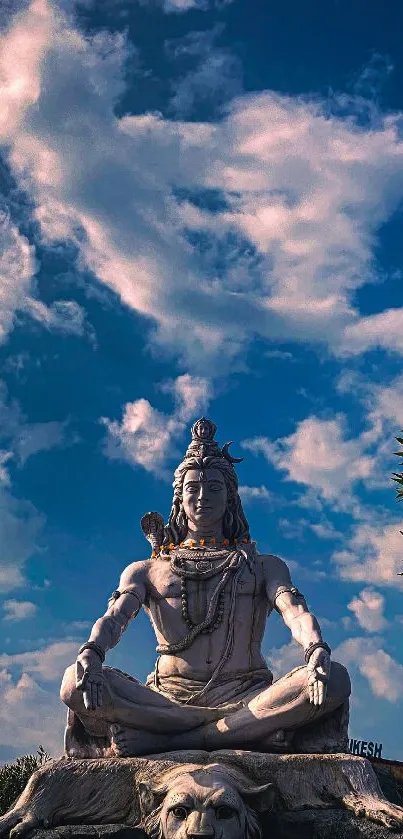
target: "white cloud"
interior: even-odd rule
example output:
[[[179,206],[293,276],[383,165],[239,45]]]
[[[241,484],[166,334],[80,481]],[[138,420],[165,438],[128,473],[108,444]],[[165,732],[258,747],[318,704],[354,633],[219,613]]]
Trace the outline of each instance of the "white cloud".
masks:
[[[353,534],[346,544],[345,548],[334,553],[332,559],[336,564],[339,575],[344,580],[380,585],[389,585],[400,589],[403,585],[402,578],[397,576],[402,569],[403,545],[403,538],[399,530],[399,521],[394,523],[374,525],[368,522],[360,523],[354,527]]]
[[[365,454],[360,439],[345,439],[343,418],[339,416],[331,420],[322,420],[313,416],[300,422],[295,433],[272,442],[268,438],[260,437],[243,441],[242,446],[256,454],[263,454],[269,462],[286,473],[286,480],[297,482],[316,491],[327,501],[339,499],[344,492],[348,491],[356,481],[369,478],[373,467],[373,458]]]
[[[26,562],[38,549],[38,539],[45,520],[28,501],[14,497],[8,470],[14,459],[21,468],[29,457],[57,446],[70,442],[66,436],[67,423],[54,422],[29,424],[17,402],[9,400],[5,384],[0,379],[0,440],[6,448],[0,451],[0,591],[7,591],[24,585],[23,569]]]
[[[266,656],[268,664],[273,673],[275,679],[279,678],[290,672],[291,670],[304,664],[303,655],[303,651],[300,645],[293,641],[292,641],[279,648],[272,648]]]
[[[358,336],[368,330],[352,303],[354,290],[371,279],[377,230],[395,212],[403,196],[403,144],[399,132],[400,114],[381,116],[366,125],[354,116],[358,104],[351,98],[348,119],[336,114],[337,100],[329,103],[265,92],[237,97],[219,122],[202,124],[165,120],[153,113],[117,118],[113,106],[123,90],[122,69],[128,52],[123,36],[103,33],[87,39],[47,0],[36,0],[16,18],[2,42],[4,85],[3,131],[14,175],[34,201],[43,236],[49,243],[71,238],[76,242],[81,259],[127,306],[146,316],[156,326],[152,341],[189,360],[198,371],[214,356],[217,367],[232,359],[256,334],[272,342],[279,340],[325,342],[337,352],[356,351]],[[221,208],[214,213],[196,206],[189,194],[213,190],[221,196]],[[392,330],[376,326],[377,342],[389,348]],[[189,240],[189,232],[202,238],[202,247]],[[224,268],[217,273],[217,254]],[[402,330],[396,326],[396,342]]]
[[[341,353],[347,355],[356,355],[370,349],[381,347],[403,355],[403,308],[395,308],[386,310],[377,314],[361,318],[358,323],[346,326],[340,345]]]
[[[359,638],[350,638],[343,642],[334,652],[334,658],[344,664],[349,670],[357,671],[366,679],[373,694],[392,703],[400,702],[403,692],[403,666],[381,648],[379,639]]]
[[[208,4],[207,0],[163,0],[163,8],[165,12],[173,12],[180,13],[185,12],[191,9],[195,9],[204,10],[208,8]]]
[[[333,540],[342,538],[344,534],[337,530],[332,523],[327,520],[323,520],[325,521],[315,523],[311,522],[307,523],[307,525],[315,534],[319,539],[328,540]]]
[[[160,6],[165,13],[172,13],[181,14],[191,10],[206,11],[216,6],[219,8],[222,6],[228,5],[234,0],[138,0],[140,5],[153,5]]]
[[[385,599],[382,594],[371,588],[364,588],[357,597],[355,597],[347,604],[347,608],[353,612],[358,623],[362,628],[370,632],[378,632],[386,628],[387,622],[383,613],[384,611]]]
[[[4,342],[13,326],[16,311],[24,306],[27,293],[28,294],[35,271],[35,263],[34,252],[27,240],[8,219],[5,217],[0,219],[0,344]]]
[[[371,449],[375,459],[373,471],[367,484],[371,488],[391,488],[391,482],[392,472],[396,470],[397,462],[394,453],[397,446],[396,439],[402,426],[403,406],[403,376],[398,376],[384,384],[377,384],[358,374],[350,371],[340,375],[337,384],[338,390],[342,393],[349,393],[360,402],[365,412],[367,428],[360,436],[362,445]]]
[[[104,445],[104,452],[109,458],[125,460],[134,465],[138,465],[158,476],[166,476],[165,467],[168,460],[177,455],[177,441],[185,431],[188,421],[206,410],[210,397],[210,387],[208,381],[200,377],[195,377],[185,374],[165,384],[160,388],[174,397],[174,411],[170,417],[152,407],[148,400],[142,399],[126,404],[121,423],[103,418],[101,422],[107,427],[107,435]]]
[[[90,342],[96,345],[95,333],[92,325],[88,323],[85,310],[75,301],[71,300],[56,300],[49,306],[45,305],[39,300],[32,297],[25,300],[25,309],[30,315],[44,326],[50,330],[55,330],[68,335],[79,337],[86,336]]]
[[[5,668],[8,670],[13,669],[23,671],[47,682],[59,682],[66,667],[74,661],[77,655],[77,642],[70,640],[64,641],[57,641],[40,650],[11,654],[4,653],[0,655],[0,667]]]
[[[40,745],[53,757],[61,756],[63,749],[63,736],[66,714],[58,695],[58,691],[44,689],[28,674],[24,673],[15,681],[0,683],[0,695],[1,699],[0,718],[2,746],[14,749],[21,754],[35,753]]]
[[[14,498],[8,488],[0,485],[0,539],[1,551],[0,574],[0,591],[7,591],[24,585],[23,569],[26,562],[38,548],[38,537],[43,526],[44,521],[35,508],[29,502]]]
[[[211,29],[187,33],[183,38],[171,40],[166,43],[166,48],[169,56],[180,63],[185,55],[189,66],[189,55],[194,65],[192,70],[187,65],[187,72],[180,77],[176,77],[172,87],[174,94],[169,103],[170,111],[174,112],[176,116],[190,116],[195,112],[196,106],[208,102],[210,112],[218,108],[222,111],[223,104],[231,99],[240,92],[242,85],[241,81],[242,71],[239,60],[231,52],[215,44],[217,36],[221,35],[223,27],[218,24]]]
[[[53,756],[59,756],[63,750],[63,732],[67,710],[59,699],[59,688],[64,669],[75,660],[78,645],[74,642],[57,642],[41,650],[13,655],[0,654],[0,665],[2,676],[0,680],[0,724],[2,745],[18,749],[21,754],[36,751],[40,743]]]
[[[20,601],[13,599],[4,601],[3,608],[5,615],[4,620],[14,622],[31,618],[36,614],[38,606],[30,601]]]
[[[53,421],[44,423],[34,423],[23,425],[14,438],[13,443],[13,448],[20,465],[24,465],[28,458],[40,452],[48,450],[67,443],[66,434],[66,429],[67,423]]]
[[[277,349],[273,350],[267,350],[265,353],[265,357],[288,361],[294,361],[295,359],[292,353],[288,351],[284,351]]]
[[[255,486],[240,485],[239,488],[239,493],[243,503],[250,503],[256,501],[272,502],[274,498],[274,494],[269,491],[265,485]]]
[[[7,444],[8,450],[6,454],[6,461],[15,457],[20,466],[24,465],[28,458],[40,452],[62,445],[66,445],[70,442],[66,434],[68,423],[54,421],[39,423],[28,423],[27,419],[21,410],[19,404],[14,400],[10,400],[5,384],[0,379],[0,440]]]

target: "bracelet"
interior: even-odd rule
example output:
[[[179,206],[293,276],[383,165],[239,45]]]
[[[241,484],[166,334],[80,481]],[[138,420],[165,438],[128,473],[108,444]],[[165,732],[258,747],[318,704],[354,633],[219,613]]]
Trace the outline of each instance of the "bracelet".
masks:
[[[319,642],[311,643],[307,648],[304,653],[305,664],[308,664],[311,655],[315,650],[320,648],[325,650],[331,656],[331,649],[326,642],[321,641]]]
[[[105,653],[103,649],[99,645],[94,642],[88,641],[81,646],[78,652],[79,655],[87,649],[94,651],[100,658],[103,663],[105,659]]]

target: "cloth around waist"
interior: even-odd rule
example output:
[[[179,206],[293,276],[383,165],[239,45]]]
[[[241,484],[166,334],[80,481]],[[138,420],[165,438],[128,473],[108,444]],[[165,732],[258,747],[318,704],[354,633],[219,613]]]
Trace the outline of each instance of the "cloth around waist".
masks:
[[[268,668],[260,668],[249,672],[227,672],[220,674],[210,687],[204,696],[202,703],[196,700],[195,704],[210,707],[217,707],[239,702],[244,698],[252,693],[262,690],[273,683],[273,675]],[[156,670],[148,676],[146,684],[151,688],[179,703],[187,702],[192,695],[202,690],[209,680],[204,673],[196,674],[191,678],[177,675],[167,676],[158,674],[158,663],[157,661]]]

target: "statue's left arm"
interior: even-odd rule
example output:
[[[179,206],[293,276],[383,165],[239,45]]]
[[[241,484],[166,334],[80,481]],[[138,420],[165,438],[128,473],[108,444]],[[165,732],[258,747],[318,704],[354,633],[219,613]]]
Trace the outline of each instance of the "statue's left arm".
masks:
[[[304,597],[292,583],[288,567],[278,556],[263,556],[263,563],[267,595],[271,604],[279,613],[290,630],[295,641],[303,647],[308,673],[308,679],[309,697],[312,704],[319,706],[324,703],[326,696],[326,686],[330,670],[330,650],[323,640],[319,624],[316,618],[309,610]]]

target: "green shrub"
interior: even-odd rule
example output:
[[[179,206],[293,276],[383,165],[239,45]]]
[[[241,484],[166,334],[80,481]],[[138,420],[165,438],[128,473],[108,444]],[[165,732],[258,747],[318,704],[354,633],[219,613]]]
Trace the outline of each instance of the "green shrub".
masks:
[[[36,755],[26,755],[18,758],[12,763],[6,764],[0,768],[0,815],[4,814],[9,809],[19,796],[25,787],[30,777],[37,768],[51,758],[40,745]]]

